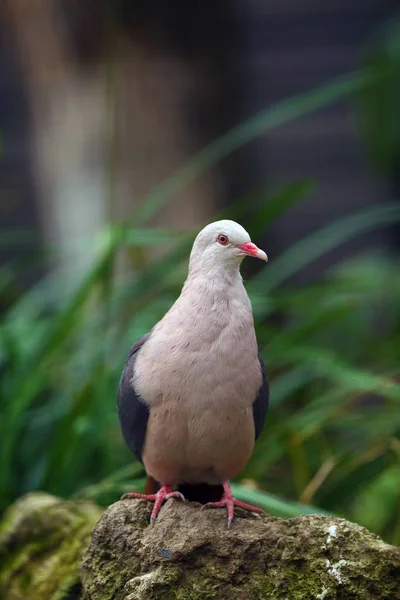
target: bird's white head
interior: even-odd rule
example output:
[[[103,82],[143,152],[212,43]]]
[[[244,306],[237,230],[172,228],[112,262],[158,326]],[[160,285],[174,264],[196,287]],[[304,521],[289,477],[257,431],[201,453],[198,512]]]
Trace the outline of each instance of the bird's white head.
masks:
[[[197,236],[193,245],[190,260],[190,264],[191,268],[210,270],[214,267],[220,266],[226,269],[238,269],[242,261],[245,256],[252,256],[268,262],[267,254],[252,243],[248,232],[239,224],[230,220],[220,220],[207,225]]]

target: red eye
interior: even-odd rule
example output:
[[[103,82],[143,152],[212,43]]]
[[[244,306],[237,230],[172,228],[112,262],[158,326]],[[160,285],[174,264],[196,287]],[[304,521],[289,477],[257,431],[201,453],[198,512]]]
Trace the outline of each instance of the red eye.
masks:
[[[218,236],[216,241],[220,244],[224,246],[228,245],[229,244],[229,240],[227,236],[223,234],[218,235]]]

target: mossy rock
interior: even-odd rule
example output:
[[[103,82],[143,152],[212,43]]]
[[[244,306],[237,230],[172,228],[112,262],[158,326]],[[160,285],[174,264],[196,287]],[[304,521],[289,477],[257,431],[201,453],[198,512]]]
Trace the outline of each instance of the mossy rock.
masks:
[[[87,547],[91,529],[102,513],[101,508],[89,503],[69,502],[44,493],[32,493],[23,497],[9,508],[0,524],[0,598],[7,600],[65,600],[80,597],[80,587],[78,567],[83,551]]]
[[[153,528],[149,527],[150,504],[141,500],[124,500],[109,507],[93,530],[91,542],[84,556],[81,569],[85,600],[312,600],[400,600],[400,550],[387,544],[364,528],[342,519],[319,515],[308,515],[286,520],[264,516],[260,518],[239,509],[230,531],[226,526],[226,513],[222,510],[200,511],[197,504],[170,500],[163,507]]]
[[[264,600],[336,600],[400,600],[400,552],[363,528],[343,520],[319,515],[309,515],[287,520],[266,517],[258,518],[239,509],[231,530],[226,529],[226,516],[223,510],[201,512],[198,505],[171,500],[163,507],[153,529],[149,525],[150,504],[144,501],[129,500],[116,503],[109,508],[94,528],[89,546],[89,532],[103,510],[89,503],[68,502],[46,494],[35,493],[25,496],[9,509],[0,525],[0,600],[69,600],[81,598],[87,600]],[[79,580],[78,564],[86,547]]]

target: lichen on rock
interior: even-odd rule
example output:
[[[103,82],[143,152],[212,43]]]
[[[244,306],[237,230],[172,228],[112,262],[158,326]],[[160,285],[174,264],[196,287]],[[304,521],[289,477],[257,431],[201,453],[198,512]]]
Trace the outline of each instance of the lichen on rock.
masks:
[[[90,503],[69,502],[44,493],[32,493],[23,497],[7,510],[0,525],[0,598],[8,600],[60,600],[69,596],[69,592],[74,589],[79,591],[80,585],[78,571],[78,565],[83,551],[87,546],[91,529],[102,513],[102,509]]]
[[[164,506],[153,528],[149,526],[150,504],[139,500],[126,500],[110,506],[94,529],[89,547],[80,569],[86,600],[262,600],[266,599],[281,600],[357,600],[400,600],[400,550],[385,543],[362,527],[337,518],[319,515],[307,515],[286,520],[264,516],[260,519],[239,509],[231,530],[226,528],[226,516],[224,510],[200,511],[198,505],[171,500]]]

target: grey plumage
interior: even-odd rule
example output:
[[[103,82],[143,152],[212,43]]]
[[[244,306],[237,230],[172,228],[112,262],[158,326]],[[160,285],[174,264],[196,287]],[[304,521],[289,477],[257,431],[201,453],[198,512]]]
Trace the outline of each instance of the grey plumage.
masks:
[[[134,373],[136,359],[139,351],[151,334],[146,334],[135,342],[128,355],[125,367],[120,380],[117,404],[122,433],[125,441],[127,445],[139,461],[142,461],[142,451],[146,435],[147,425],[149,414],[149,408],[141,397],[136,392],[131,380]]]

